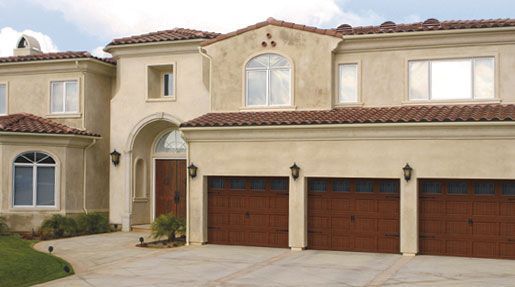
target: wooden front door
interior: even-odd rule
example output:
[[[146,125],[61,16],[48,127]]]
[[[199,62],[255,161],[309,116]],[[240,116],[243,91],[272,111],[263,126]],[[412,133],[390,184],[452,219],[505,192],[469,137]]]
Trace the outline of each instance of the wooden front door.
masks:
[[[240,245],[274,247],[288,247],[288,213],[289,191],[289,178],[283,177],[252,178],[246,177],[210,177],[208,192],[208,243],[230,245]]]
[[[156,217],[162,214],[171,213],[181,218],[186,218],[186,177],[187,173],[186,166],[186,160],[163,160],[159,159],[155,161],[155,213]]]
[[[495,180],[452,179],[424,179],[419,181],[419,244],[420,254],[493,258],[515,259],[515,181]]]
[[[369,252],[400,253],[400,208],[399,179],[365,179],[343,178],[315,178],[308,181],[308,249]]]

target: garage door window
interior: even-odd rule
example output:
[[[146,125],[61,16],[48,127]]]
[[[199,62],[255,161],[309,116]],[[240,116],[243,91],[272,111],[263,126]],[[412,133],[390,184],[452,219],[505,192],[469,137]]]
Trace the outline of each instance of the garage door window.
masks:
[[[231,189],[245,189],[245,180],[243,179],[232,179],[231,182]]]
[[[288,180],[282,179],[272,179],[271,182],[271,189],[275,191],[279,191],[288,192]]]
[[[315,192],[325,192],[327,188],[326,181],[317,180],[314,180],[310,181],[310,191]]]
[[[336,192],[350,192],[350,181],[348,180],[334,180],[333,183],[333,191]]]
[[[495,187],[494,183],[488,182],[476,182],[474,185],[474,193],[477,195],[495,195]]]
[[[441,186],[439,182],[425,181],[421,183],[421,192],[424,193],[437,194],[441,193]]]
[[[453,195],[458,195],[467,194],[467,183],[463,181],[454,181],[448,183],[448,194]]]
[[[215,177],[213,177],[209,179],[209,187],[212,189],[220,189],[224,188],[224,183],[223,178]]]
[[[261,179],[255,179],[251,180],[251,189],[254,191],[261,191],[265,190],[265,180]]]
[[[509,183],[504,183],[502,186],[502,194],[505,195],[511,196],[515,196],[515,183],[511,183],[511,182]]]
[[[356,182],[356,192],[361,193],[369,193],[373,192],[373,185],[372,181],[364,180],[359,180],[357,181]]]
[[[382,193],[399,193],[399,186],[398,181],[384,181],[379,183],[379,191]]]

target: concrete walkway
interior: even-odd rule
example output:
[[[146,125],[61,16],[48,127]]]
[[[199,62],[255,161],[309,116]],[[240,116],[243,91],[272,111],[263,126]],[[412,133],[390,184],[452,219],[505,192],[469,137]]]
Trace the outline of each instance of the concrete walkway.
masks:
[[[147,235],[142,233],[117,233],[79,237],[38,243],[35,248],[45,252],[50,244],[55,248],[54,254],[67,260],[75,267],[76,275],[44,284],[39,286],[228,286],[490,286],[515,286],[515,260],[497,260],[428,256],[404,257],[399,255],[324,251],[309,251],[296,252],[285,249],[212,245],[200,246],[189,246],[171,249],[151,249],[134,247],[139,237]]]

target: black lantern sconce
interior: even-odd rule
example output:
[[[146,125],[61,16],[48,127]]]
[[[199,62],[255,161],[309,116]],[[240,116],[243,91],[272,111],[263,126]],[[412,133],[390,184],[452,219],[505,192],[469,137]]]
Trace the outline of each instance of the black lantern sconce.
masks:
[[[406,164],[403,168],[403,172],[405,180],[408,181],[411,179],[413,169],[407,162]]]
[[[111,154],[110,152],[111,160],[114,166],[117,166],[120,162],[120,158],[121,154],[115,149]]]
[[[290,167],[291,173],[291,175],[294,180],[295,180],[299,177],[300,173],[300,167],[295,164],[297,163],[295,163]]]
[[[197,166],[195,166],[192,162],[188,167],[188,171],[189,175],[191,178],[195,178],[197,175],[197,170],[198,170]]]

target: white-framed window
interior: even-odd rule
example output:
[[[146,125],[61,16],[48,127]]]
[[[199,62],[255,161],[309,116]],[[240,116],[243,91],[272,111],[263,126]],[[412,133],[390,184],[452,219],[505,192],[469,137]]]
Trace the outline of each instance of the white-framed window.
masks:
[[[173,72],[166,72],[162,74],[162,91],[163,97],[173,97],[174,95],[174,76]]]
[[[20,155],[14,160],[13,167],[13,207],[56,207],[56,165],[55,161],[50,155],[39,152],[27,152]]]
[[[161,136],[156,145],[155,149],[155,153],[186,153],[186,143],[178,130],[173,130],[168,132]]]
[[[292,104],[291,93],[291,64],[286,58],[277,54],[270,53],[257,56],[248,61],[246,65],[246,106],[253,107],[284,106],[289,106]]]
[[[0,83],[0,115],[6,115],[8,112],[8,100],[7,89],[7,85],[3,83]]]
[[[423,60],[409,61],[408,66],[409,96],[409,100],[472,100],[491,99],[495,98],[495,57],[480,57],[478,58]]]
[[[352,63],[350,64],[339,64],[339,103],[345,104],[346,103],[358,103],[358,63]]]
[[[73,113],[79,113],[79,89],[77,80],[71,80],[69,81],[52,81],[51,84],[50,110],[52,114]]]

